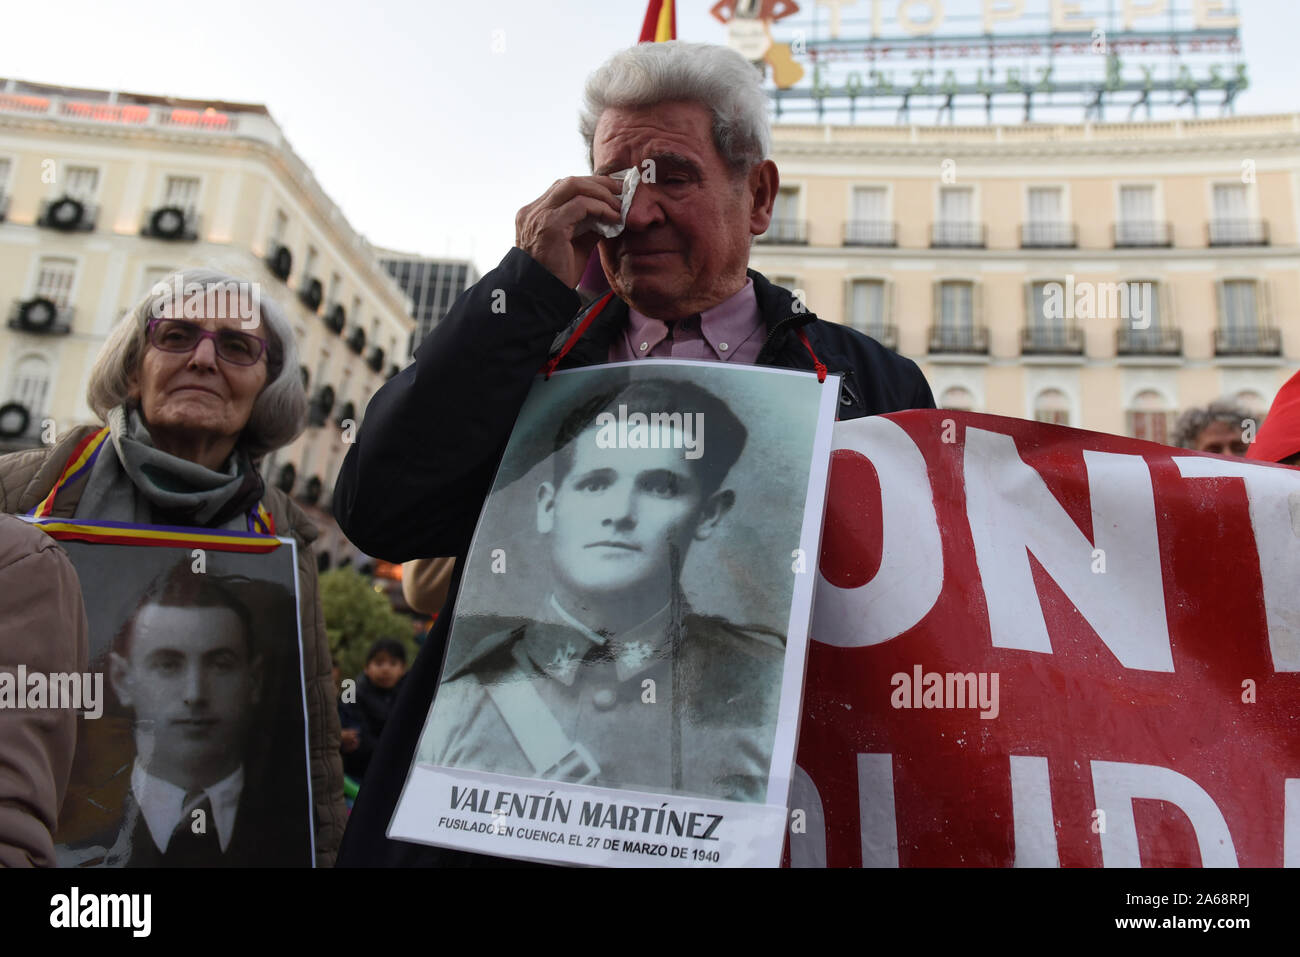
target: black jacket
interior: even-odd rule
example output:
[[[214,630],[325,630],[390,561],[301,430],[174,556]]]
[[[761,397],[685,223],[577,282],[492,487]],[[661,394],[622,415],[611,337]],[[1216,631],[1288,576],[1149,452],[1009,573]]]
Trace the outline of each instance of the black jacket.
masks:
[[[453,607],[471,537],[517,416],[533,380],[549,357],[558,353],[585,314],[576,293],[517,247],[459,299],[417,350],[416,360],[372,397],[356,442],[349,450],[335,485],[334,514],[343,532],[365,553],[391,561],[454,555],[458,560],[446,608]],[[814,359],[795,332],[802,327],[817,358],[831,373],[843,373],[839,419],[935,406],[931,392],[917,365],[848,327],[819,320],[786,291],[751,269],[757,305],[769,332],[756,364],[813,371]],[[340,866],[436,865],[490,863],[497,859],[388,840],[384,836],[436,689],[452,615],[441,614],[406,679],[351,815],[338,860]],[[610,343],[626,323],[627,305],[615,297],[559,364],[560,369],[606,363]]]
[[[377,744],[399,694],[404,677],[391,689],[378,688],[363,671],[355,677],[355,701],[340,703],[339,714],[341,727],[359,729],[359,744],[355,751],[343,754],[343,765],[345,773],[359,783],[363,780]]]

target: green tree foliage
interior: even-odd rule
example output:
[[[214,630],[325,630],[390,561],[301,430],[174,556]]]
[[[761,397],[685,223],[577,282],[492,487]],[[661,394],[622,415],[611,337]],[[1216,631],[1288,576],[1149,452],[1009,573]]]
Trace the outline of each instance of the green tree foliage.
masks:
[[[417,648],[413,639],[411,621],[393,609],[388,598],[374,589],[370,582],[350,566],[323,572],[319,575],[320,592],[331,653],[340,666],[342,678],[352,678],[364,669],[366,653],[373,641],[379,638],[396,638],[406,646],[408,667],[414,660]]]

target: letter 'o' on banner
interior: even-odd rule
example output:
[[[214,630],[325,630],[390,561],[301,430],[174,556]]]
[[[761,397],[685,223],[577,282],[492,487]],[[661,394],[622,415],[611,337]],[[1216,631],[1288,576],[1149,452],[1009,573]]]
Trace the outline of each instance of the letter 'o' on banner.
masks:
[[[941,592],[943,581],[943,554],[936,510],[925,461],[919,449],[901,426],[878,416],[852,422],[853,429],[837,429],[838,447],[834,450],[813,619],[812,639],[843,647],[858,647],[883,643],[912,628],[929,612]],[[860,532],[876,523],[867,521],[864,510],[879,509],[879,566],[872,578],[847,588],[835,582],[855,581],[855,570],[875,563],[862,549],[874,545]],[[878,482],[879,496],[862,494],[873,470]]]

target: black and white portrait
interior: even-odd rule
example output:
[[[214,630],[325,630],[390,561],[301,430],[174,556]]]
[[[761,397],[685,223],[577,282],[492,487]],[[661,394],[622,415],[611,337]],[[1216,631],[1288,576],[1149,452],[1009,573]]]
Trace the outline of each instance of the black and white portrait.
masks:
[[[81,719],[72,779],[55,840],[63,866],[311,866],[312,854],[304,711],[293,568],[289,547],[264,556],[207,551],[198,562],[190,549],[67,542],[67,547],[81,578],[91,633],[91,667],[106,674],[109,704],[100,720]]]
[[[766,800],[820,392],[815,378],[759,370],[662,362],[561,374],[537,386],[521,413],[472,545],[454,619],[442,680],[417,757],[421,763],[607,787],[754,802]]]

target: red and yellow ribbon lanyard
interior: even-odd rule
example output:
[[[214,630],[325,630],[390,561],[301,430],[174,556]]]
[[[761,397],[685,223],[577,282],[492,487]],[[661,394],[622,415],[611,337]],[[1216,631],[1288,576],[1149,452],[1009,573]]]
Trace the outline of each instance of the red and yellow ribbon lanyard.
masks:
[[[590,310],[564,344],[559,352],[545,363],[541,371],[548,380],[555,371],[559,364],[586,331],[597,316],[606,306],[614,295],[612,291],[607,294]],[[817,357],[803,328],[799,328],[796,333],[812,358],[819,383],[825,383],[828,369]]]
[[[79,443],[66,462],[58,478],[45,498],[27,513],[29,517],[46,518],[51,516],[56,498],[60,491],[90,470],[109,438],[110,430],[105,426]],[[248,531],[258,534],[275,535],[274,520],[260,501],[247,515]]]

